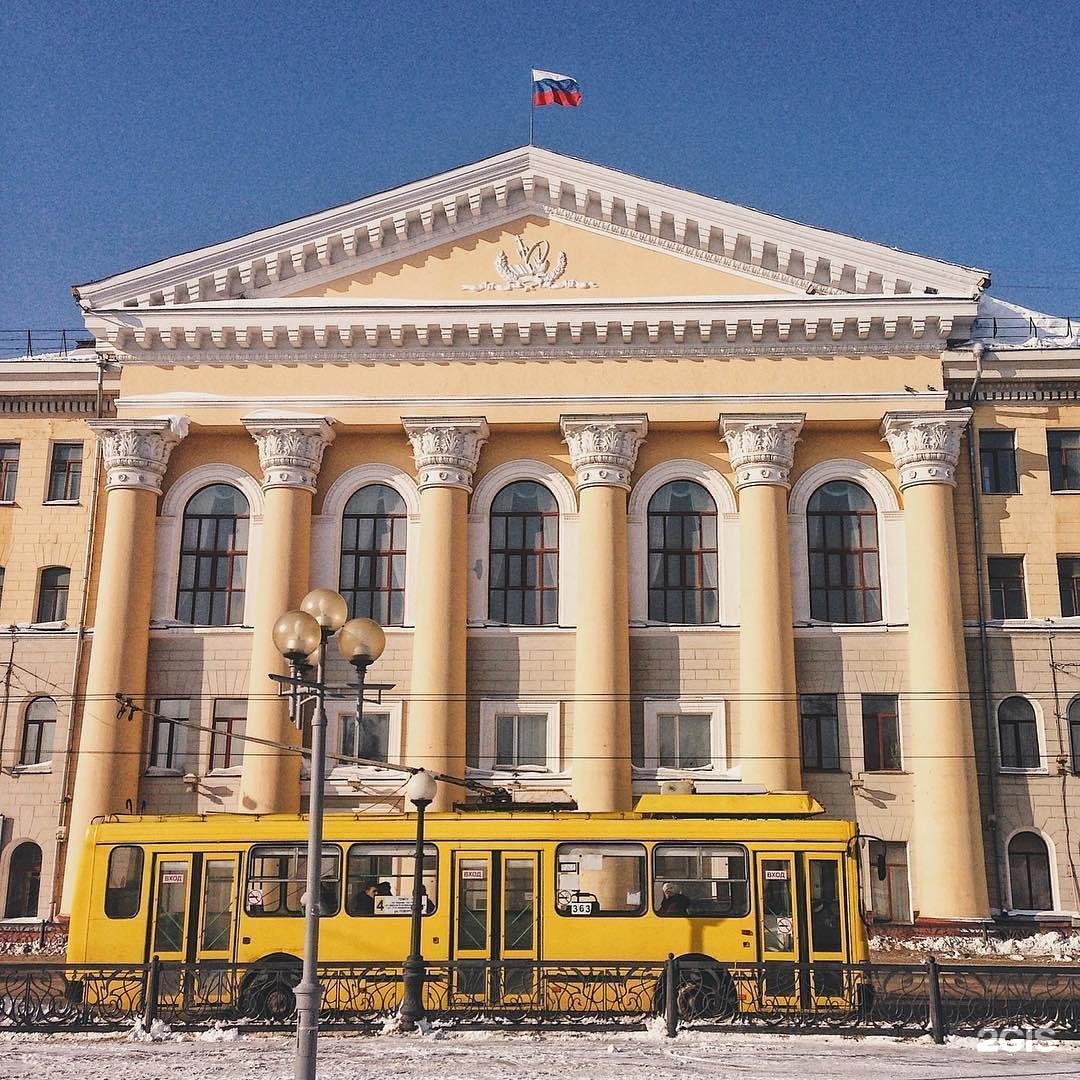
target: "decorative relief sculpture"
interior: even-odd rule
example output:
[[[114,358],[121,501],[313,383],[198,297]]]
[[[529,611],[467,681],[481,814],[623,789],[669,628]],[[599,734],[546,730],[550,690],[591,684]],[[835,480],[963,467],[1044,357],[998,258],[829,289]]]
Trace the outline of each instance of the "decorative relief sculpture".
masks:
[[[161,485],[172,449],[188,432],[188,417],[175,416],[159,419],[88,421],[88,426],[94,431],[101,442],[107,477],[107,490],[122,488],[148,490],[158,495],[162,492]]]
[[[971,409],[962,409],[943,414],[905,413],[888,413],[882,425],[882,437],[887,441],[900,474],[900,490],[920,483],[942,483],[955,487],[955,469],[960,449],[960,440],[971,415]]]
[[[647,432],[647,418],[643,414],[630,416],[590,417],[567,416],[562,418],[562,429],[570,451],[571,464],[575,471],[579,490],[592,486],[614,486],[629,490],[631,474],[636,463],[639,448]]]
[[[418,473],[419,488],[439,486],[457,487],[471,492],[472,476],[478,464],[481,449],[488,436],[488,426],[484,418],[403,418],[402,422],[411,444]]]
[[[463,290],[476,292],[548,289],[589,289],[597,287],[597,283],[570,278],[563,278],[567,265],[566,252],[560,252],[552,268],[550,264],[550,244],[543,239],[528,247],[522,237],[517,237],[519,263],[511,264],[504,250],[495,258],[495,269],[503,280],[499,282],[491,281],[462,286]]]
[[[790,415],[753,415],[720,417],[721,433],[728,446],[738,489],[758,485],[769,485],[790,488],[789,474],[793,464],[794,448],[804,421],[804,414]]]
[[[317,478],[325,448],[335,437],[328,419],[322,417],[302,418],[285,417],[268,419],[244,419],[244,423],[257,445],[264,476],[262,485],[265,491],[277,487],[300,488],[315,492]]]

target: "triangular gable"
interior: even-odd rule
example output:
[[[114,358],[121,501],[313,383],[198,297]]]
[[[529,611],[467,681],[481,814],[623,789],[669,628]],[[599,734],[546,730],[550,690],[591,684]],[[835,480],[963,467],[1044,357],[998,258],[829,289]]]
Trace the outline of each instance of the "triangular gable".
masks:
[[[986,273],[889,248],[650,181],[530,146],[324,212],[77,287],[76,296],[87,310],[317,294],[343,280],[361,281],[379,267],[408,267],[417,256],[458,248],[523,218],[537,217],[598,231],[733,276],[770,283],[771,295],[782,295],[793,284],[814,292],[856,295],[935,294],[973,298],[989,281]],[[751,286],[743,295],[757,295]]]

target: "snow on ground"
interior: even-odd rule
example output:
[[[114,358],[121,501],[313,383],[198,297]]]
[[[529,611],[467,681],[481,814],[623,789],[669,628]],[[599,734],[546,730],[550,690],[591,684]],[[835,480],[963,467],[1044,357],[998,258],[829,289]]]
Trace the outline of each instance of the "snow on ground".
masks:
[[[910,960],[917,961],[931,954],[939,960],[978,959],[1007,959],[1012,961],[1034,963],[1050,960],[1060,963],[1080,962],[1080,936],[1053,931],[1019,938],[1007,939],[977,935],[968,936],[952,935],[908,937],[873,936],[869,943],[872,953],[901,953],[912,954]]]
[[[674,1039],[665,1038],[661,1024],[646,1032],[584,1034],[460,1032],[437,1029],[416,1035],[325,1035],[319,1040],[319,1080],[646,1080],[692,1080],[725,1073],[749,1080],[805,1080],[809,1077],[852,1080],[958,1080],[1035,1077],[1080,1078],[1080,1043],[1058,1043],[1045,1050],[1025,1049],[1019,1040],[1012,1051],[981,1052],[974,1039],[957,1039],[942,1047],[925,1039],[902,1041],[881,1037],[860,1039],[811,1035],[724,1034],[684,1031]],[[12,1080],[36,1077],[63,1080],[286,1080],[293,1075],[293,1039],[284,1035],[240,1035],[228,1028],[198,1035],[176,1035],[160,1027],[151,1033],[104,1035],[0,1035],[0,1079]]]

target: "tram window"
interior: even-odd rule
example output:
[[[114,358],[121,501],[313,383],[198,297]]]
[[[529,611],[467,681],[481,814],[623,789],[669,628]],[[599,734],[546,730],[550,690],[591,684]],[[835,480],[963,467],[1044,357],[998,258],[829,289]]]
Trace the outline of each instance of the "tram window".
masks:
[[[139,912],[143,870],[143,849],[135,846],[117,846],[110,853],[104,907],[106,916],[113,919],[132,918]]]
[[[415,863],[415,845],[395,843],[354,844],[348,851],[346,877],[346,912],[352,916],[375,915],[410,915]],[[423,907],[423,915],[434,913],[438,892],[438,852],[434,844],[424,844],[423,882],[428,902]],[[368,891],[373,884],[377,893],[372,897]]]
[[[253,847],[250,856],[245,908],[249,915],[299,917],[304,914],[303,898],[307,888],[307,849],[305,844],[285,844],[281,845],[257,845]],[[321,914],[334,915],[340,907],[341,857],[340,850],[333,846],[323,846],[320,895]]]
[[[630,843],[577,843],[559,845],[556,852],[557,879],[556,884],[556,912],[566,917],[595,915],[634,916],[643,914],[646,904],[646,853],[643,845]]]
[[[745,917],[749,912],[748,858],[744,848],[733,845],[685,844],[657,844],[654,849],[653,908],[659,911],[664,883],[670,882],[690,901],[686,915],[705,917]]]

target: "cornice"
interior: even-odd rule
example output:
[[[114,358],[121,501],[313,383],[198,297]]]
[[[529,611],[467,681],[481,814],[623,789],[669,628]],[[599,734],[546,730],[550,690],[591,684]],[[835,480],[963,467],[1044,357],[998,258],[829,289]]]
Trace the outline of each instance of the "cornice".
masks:
[[[618,300],[548,299],[497,303],[487,300],[343,303],[324,299],[251,301],[113,309],[87,314],[86,322],[101,344],[131,360],[191,362],[223,360],[225,355],[284,354],[294,363],[304,352],[319,361],[411,354],[421,356],[435,350],[463,358],[483,349],[489,357],[549,355],[554,347],[574,352],[594,348],[602,355],[623,355],[627,347],[666,346],[673,350],[741,346],[832,352],[847,342],[871,351],[941,351],[954,331],[975,317],[975,302],[959,298],[916,296],[888,297],[815,296],[791,298],[641,298]]]
[[[619,227],[636,236],[664,239],[704,253],[722,254],[744,270],[785,273],[802,284],[813,283],[848,293],[921,294],[927,290],[975,297],[989,278],[985,272],[916,255],[675,188],[529,146],[294,221],[77,287],[76,296],[87,310],[135,303],[140,306],[245,296],[276,287],[303,288],[317,279],[308,276],[331,269],[342,276],[374,262],[391,261],[419,247],[432,247],[494,224],[507,214],[522,215],[544,206],[576,215],[576,220]]]

